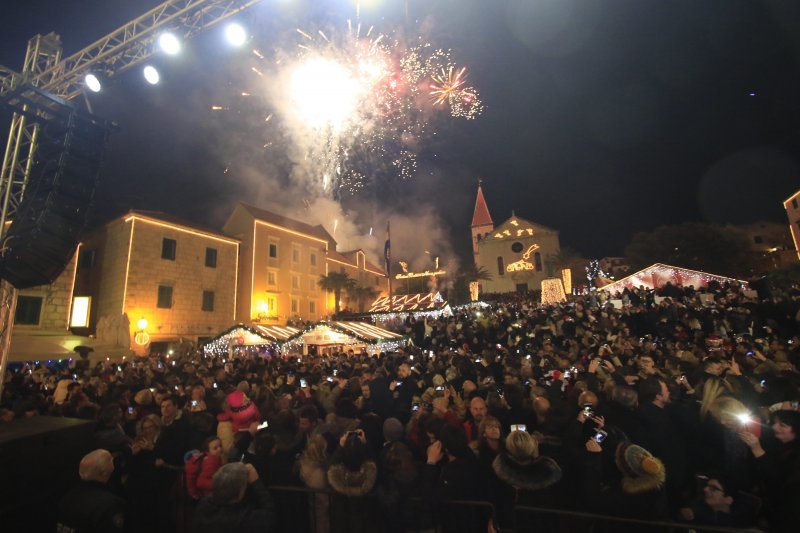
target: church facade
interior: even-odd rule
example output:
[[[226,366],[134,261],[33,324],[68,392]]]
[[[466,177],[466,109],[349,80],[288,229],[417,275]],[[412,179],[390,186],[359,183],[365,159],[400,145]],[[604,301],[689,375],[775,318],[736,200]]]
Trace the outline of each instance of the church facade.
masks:
[[[542,281],[548,277],[559,276],[559,272],[549,272],[548,264],[550,257],[555,256],[560,250],[559,235],[557,231],[517,216],[513,212],[511,217],[496,227],[493,223],[486,204],[481,185],[479,185],[472,227],[473,254],[476,266],[483,268],[492,276],[491,280],[481,282],[481,292],[497,293],[520,292],[540,289]]]

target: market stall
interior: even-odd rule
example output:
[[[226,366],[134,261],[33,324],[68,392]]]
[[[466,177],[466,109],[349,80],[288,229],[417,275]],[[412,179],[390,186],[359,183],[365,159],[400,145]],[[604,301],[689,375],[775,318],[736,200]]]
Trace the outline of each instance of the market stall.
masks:
[[[282,350],[286,352],[307,354],[321,353],[325,351],[346,351],[352,349],[355,353],[364,348],[370,354],[389,351],[394,351],[408,343],[408,339],[402,335],[368,323],[356,321],[332,321],[316,323],[299,332],[282,344]]]
[[[290,339],[295,337],[300,333],[300,329],[288,326],[260,325],[248,325],[239,323],[222,332],[204,344],[203,349],[206,356],[238,353],[243,355],[253,353],[264,354],[268,352],[273,353],[280,349],[281,345]]]

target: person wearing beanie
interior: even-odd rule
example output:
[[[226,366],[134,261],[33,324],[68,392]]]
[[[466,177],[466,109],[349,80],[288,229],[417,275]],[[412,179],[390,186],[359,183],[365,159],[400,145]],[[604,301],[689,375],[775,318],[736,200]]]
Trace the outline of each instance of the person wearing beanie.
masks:
[[[587,451],[584,473],[584,496],[588,507],[591,512],[644,520],[667,520],[669,516],[665,487],[666,470],[662,461],[640,446],[623,441],[617,445],[614,455],[614,462],[621,476],[620,480],[604,490],[602,480],[606,479],[603,475],[605,457],[600,443],[593,437],[587,441],[585,447]],[[619,524],[618,530],[624,530],[623,524]]]

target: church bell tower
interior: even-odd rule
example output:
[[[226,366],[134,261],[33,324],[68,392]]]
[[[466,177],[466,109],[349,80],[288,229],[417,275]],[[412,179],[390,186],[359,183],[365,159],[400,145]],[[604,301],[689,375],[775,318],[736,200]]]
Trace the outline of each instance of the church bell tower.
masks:
[[[471,231],[474,261],[475,265],[479,267],[479,251],[478,244],[482,239],[491,234],[494,228],[494,225],[486,203],[482,189],[482,180],[479,179],[478,185],[477,196],[472,220]]]

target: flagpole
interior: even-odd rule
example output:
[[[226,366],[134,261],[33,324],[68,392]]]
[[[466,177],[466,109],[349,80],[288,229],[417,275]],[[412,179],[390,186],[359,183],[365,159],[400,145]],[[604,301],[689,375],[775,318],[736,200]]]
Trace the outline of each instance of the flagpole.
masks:
[[[387,220],[387,243],[385,252],[386,258],[386,268],[388,280],[388,284],[389,298],[391,300],[393,293],[392,287],[391,264],[391,247],[390,222],[391,221]]]

